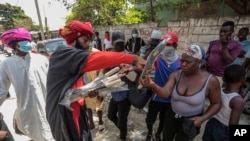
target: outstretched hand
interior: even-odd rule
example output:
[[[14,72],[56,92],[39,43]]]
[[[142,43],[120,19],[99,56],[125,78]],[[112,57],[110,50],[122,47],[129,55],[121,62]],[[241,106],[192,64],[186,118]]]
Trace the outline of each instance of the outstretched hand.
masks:
[[[135,55],[135,57],[138,59],[135,60],[136,66],[135,71],[137,71],[141,72],[143,69],[146,63],[146,59],[145,61],[142,57],[138,56]]]
[[[135,69],[135,67],[129,64],[122,64],[120,65],[121,69],[119,72],[119,74],[123,74],[123,73],[127,74],[128,72],[136,70]]]

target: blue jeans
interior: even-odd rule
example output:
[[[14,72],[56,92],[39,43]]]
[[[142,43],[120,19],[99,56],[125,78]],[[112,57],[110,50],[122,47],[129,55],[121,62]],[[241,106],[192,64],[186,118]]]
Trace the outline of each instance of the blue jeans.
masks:
[[[214,118],[213,118],[209,120],[206,125],[204,133],[202,138],[203,140],[204,141],[229,141],[229,129],[228,127],[224,125],[216,119]]]

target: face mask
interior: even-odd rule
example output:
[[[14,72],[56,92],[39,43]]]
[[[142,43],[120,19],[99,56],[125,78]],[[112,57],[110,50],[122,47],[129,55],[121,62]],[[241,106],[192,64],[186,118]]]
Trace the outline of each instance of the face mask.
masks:
[[[173,57],[175,54],[175,48],[171,47],[165,47],[161,54],[163,55],[161,56],[168,57]]]
[[[19,49],[20,51],[28,53],[28,52],[32,50],[32,47],[30,42],[28,41],[20,41],[19,43],[18,41]]]
[[[132,37],[135,38],[139,35],[136,34],[132,34]]]
[[[152,40],[151,42],[151,46],[154,47],[156,47],[159,43],[161,41]]]
[[[161,58],[162,56],[163,60],[165,60],[169,65],[176,61],[178,58],[177,54],[176,53],[176,49],[173,47],[168,47],[164,48],[164,49],[161,53]]]

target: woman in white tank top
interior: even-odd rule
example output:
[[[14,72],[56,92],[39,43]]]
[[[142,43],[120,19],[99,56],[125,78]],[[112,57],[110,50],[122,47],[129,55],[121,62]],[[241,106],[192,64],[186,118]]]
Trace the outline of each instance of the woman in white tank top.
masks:
[[[182,54],[181,63],[181,75],[179,71],[177,71],[172,73],[169,78],[166,84],[162,88],[156,84],[148,77],[145,79],[140,79],[140,83],[141,83],[146,87],[150,87],[160,96],[165,98],[173,95],[172,99],[176,99],[171,101],[172,109],[166,113],[166,118],[164,127],[168,127],[163,131],[163,141],[187,141],[194,138],[197,135],[198,131],[197,131],[203,122],[207,120],[214,115],[219,111],[221,106],[220,89],[219,81],[215,76],[211,75],[207,72],[200,69],[200,65],[205,53],[203,48],[197,45],[191,45],[184,50],[186,51]],[[192,133],[184,132],[183,128],[184,118],[193,120],[190,123],[192,124],[196,133],[191,136]],[[210,104],[207,110],[203,114],[203,104],[206,97],[210,100]],[[177,95],[173,96],[174,91],[178,92]],[[189,107],[185,106],[179,107],[181,105],[185,105],[189,105]],[[196,97],[198,93],[201,93],[200,96]],[[189,112],[185,112],[186,107]],[[188,98],[193,97],[192,100]],[[191,129],[186,131],[192,131]],[[190,106],[193,104],[194,107]]]

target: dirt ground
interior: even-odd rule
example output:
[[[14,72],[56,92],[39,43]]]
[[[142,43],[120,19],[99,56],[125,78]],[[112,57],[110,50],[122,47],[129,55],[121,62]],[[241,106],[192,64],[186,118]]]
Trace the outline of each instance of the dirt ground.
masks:
[[[127,141],[145,141],[146,136],[147,134],[147,130],[145,120],[146,116],[146,112],[142,110],[140,110],[131,106],[131,107],[128,119],[128,130]],[[109,103],[110,96],[107,96],[105,99],[104,113],[103,118],[105,126],[105,130],[101,132],[99,132],[97,128],[91,130],[92,136],[94,141],[119,141],[119,136],[118,138],[119,131],[116,127],[107,117],[108,101]],[[249,124],[250,115],[242,114],[240,121],[240,124]],[[204,123],[201,128],[201,133],[193,140],[196,141],[202,141],[201,137],[203,133],[204,127],[206,123]],[[94,111],[94,119],[96,127],[98,127],[98,119]],[[154,130],[156,131],[158,123],[158,120],[154,125]],[[206,100],[205,108],[206,108],[209,102],[207,101]]]

